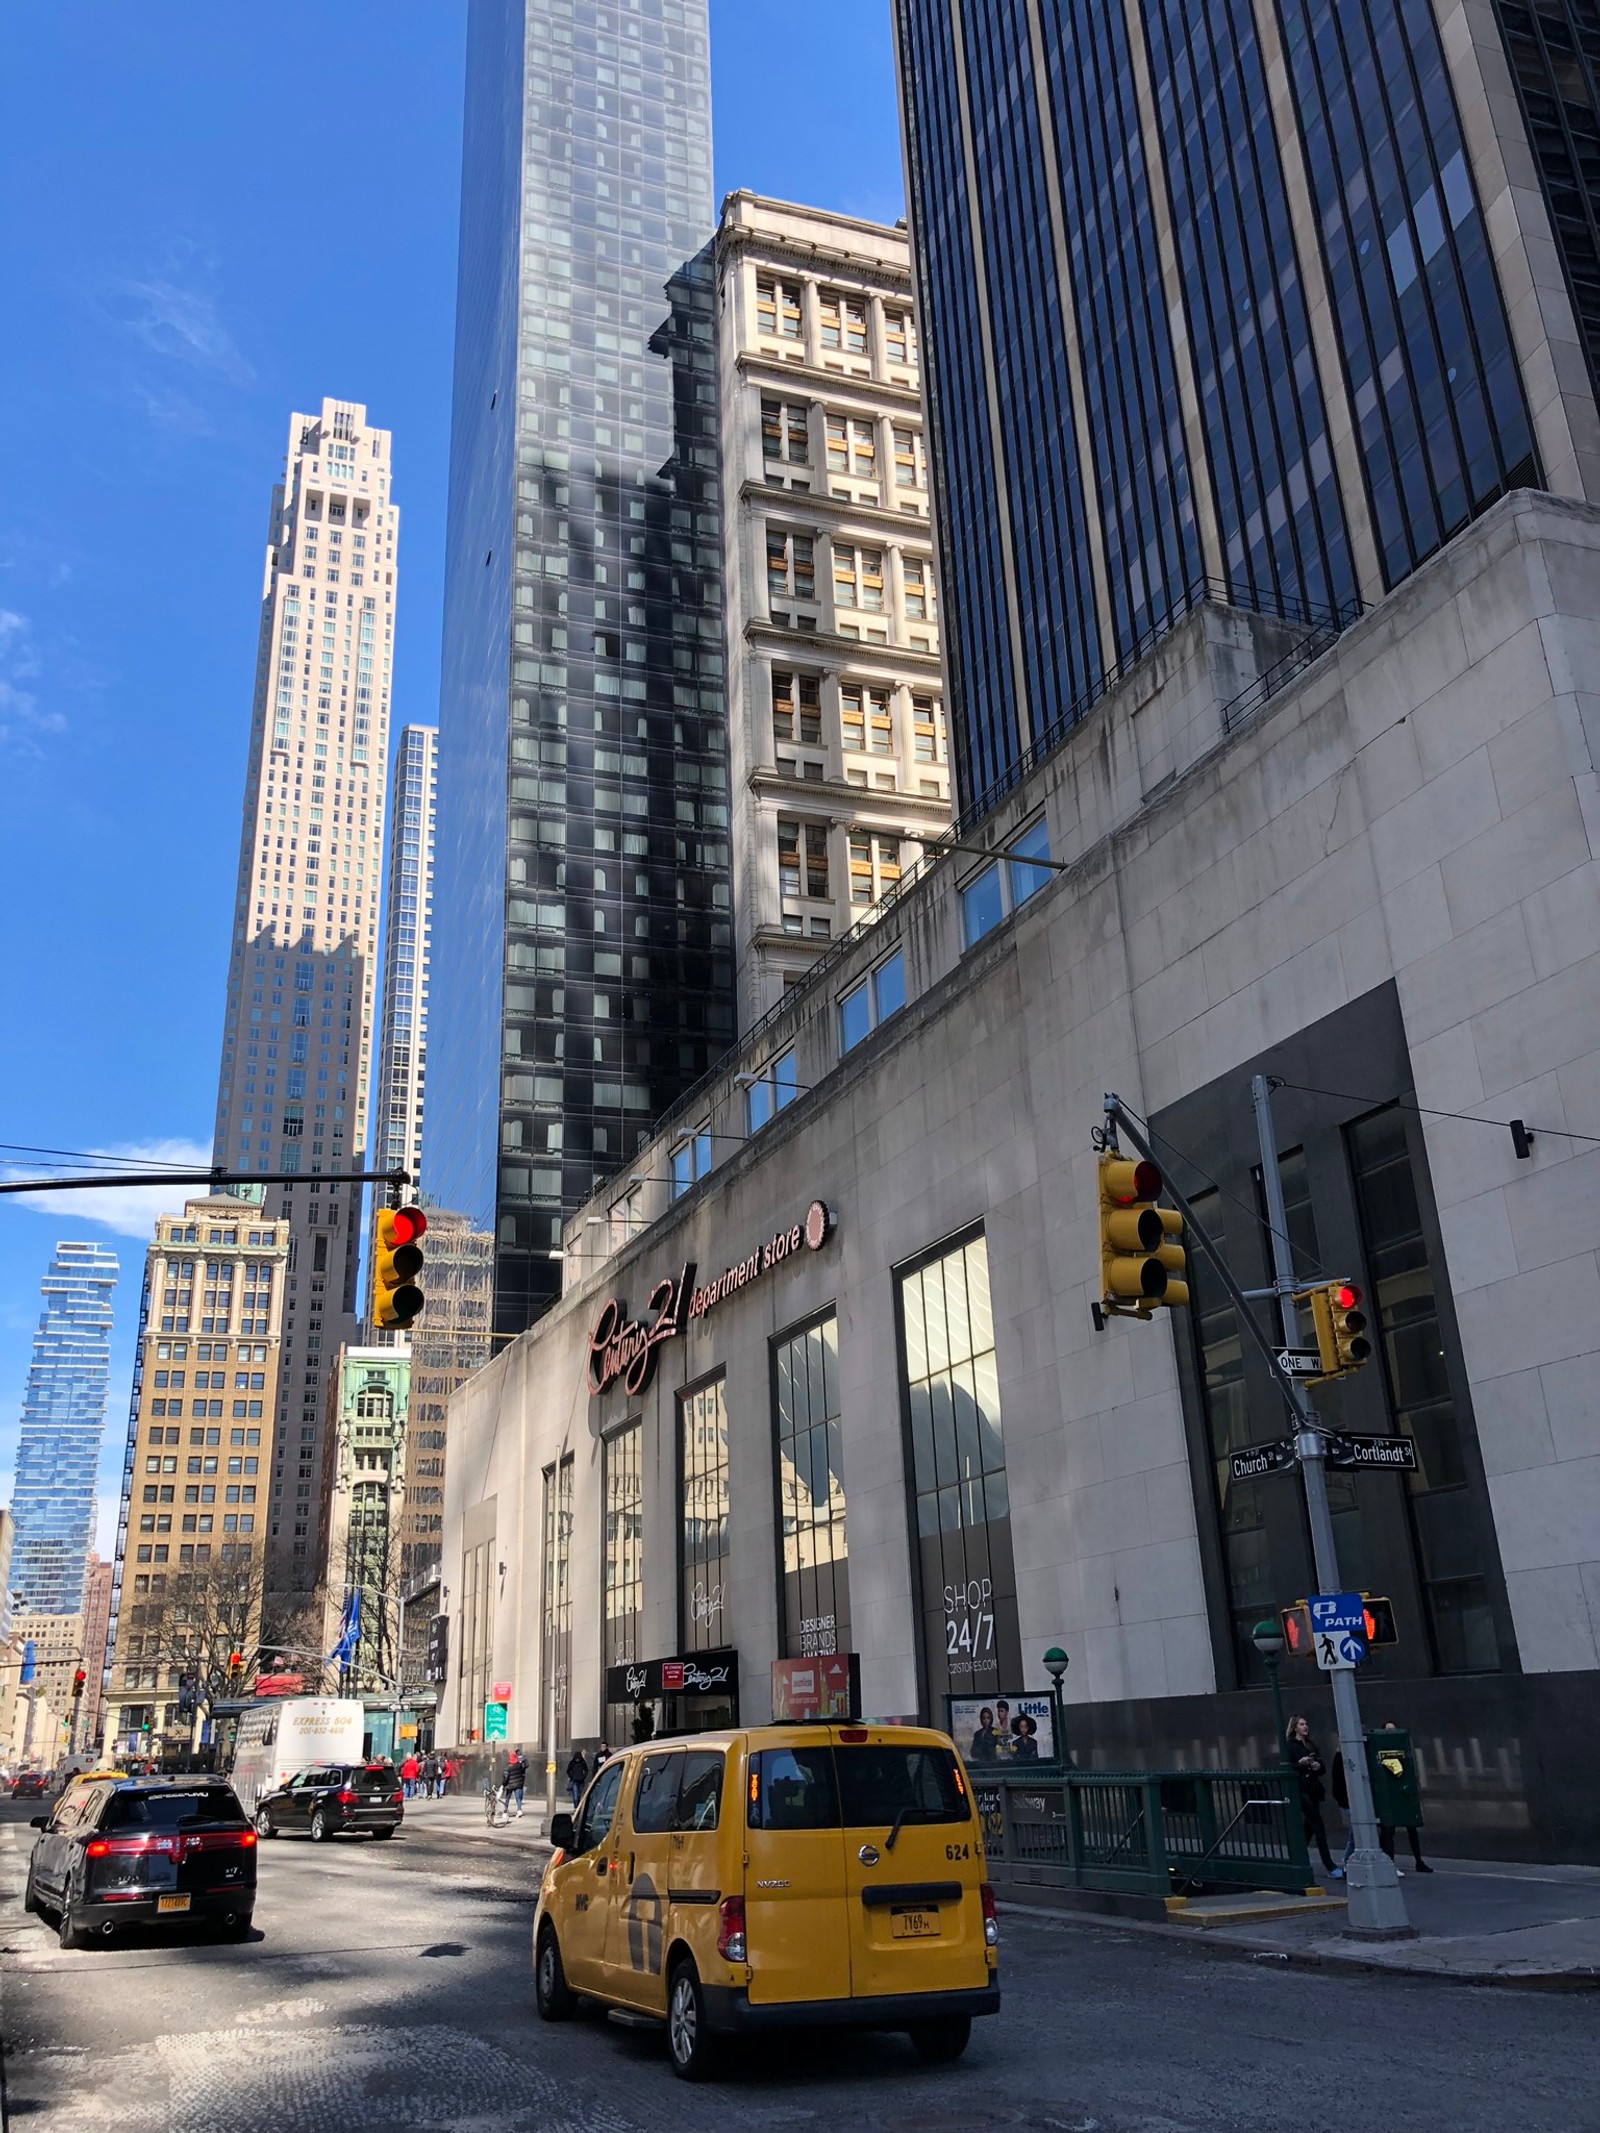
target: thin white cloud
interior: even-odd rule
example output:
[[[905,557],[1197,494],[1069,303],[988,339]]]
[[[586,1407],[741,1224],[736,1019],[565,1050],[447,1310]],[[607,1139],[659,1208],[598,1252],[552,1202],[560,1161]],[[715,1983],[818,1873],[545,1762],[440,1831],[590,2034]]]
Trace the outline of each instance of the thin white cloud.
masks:
[[[43,1191],[9,1196],[12,1205],[48,1213],[75,1224],[93,1224],[147,1243],[160,1214],[181,1212],[185,1198],[197,1196],[205,1189],[195,1184],[115,1187],[109,1184],[70,1192]],[[213,1158],[210,1144],[176,1137],[91,1151],[157,1167],[170,1164],[190,1169],[208,1169]],[[12,1163],[6,1167],[7,1178],[16,1179],[31,1174],[24,1163]]]
[[[0,608],[0,748],[11,747],[26,753],[37,753],[39,736],[65,731],[66,721],[61,713],[43,708],[35,691],[25,685],[39,676],[40,662],[27,617],[12,609]]]
[[[256,376],[222,321],[212,296],[170,271],[114,281],[106,291],[108,306],[121,325],[152,353],[243,386]]]

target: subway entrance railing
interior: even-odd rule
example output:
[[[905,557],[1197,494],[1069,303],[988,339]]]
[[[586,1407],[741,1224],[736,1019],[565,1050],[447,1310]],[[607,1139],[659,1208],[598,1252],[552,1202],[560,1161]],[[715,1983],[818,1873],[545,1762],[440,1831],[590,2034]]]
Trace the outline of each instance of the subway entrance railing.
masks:
[[[1166,1897],[1233,1888],[1301,1893],[1314,1887],[1295,1780],[1283,1770],[1064,1772],[1043,1768],[1027,1774],[974,1775],[975,1800],[984,1824],[986,1850],[999,1876],[1042,1885]]]

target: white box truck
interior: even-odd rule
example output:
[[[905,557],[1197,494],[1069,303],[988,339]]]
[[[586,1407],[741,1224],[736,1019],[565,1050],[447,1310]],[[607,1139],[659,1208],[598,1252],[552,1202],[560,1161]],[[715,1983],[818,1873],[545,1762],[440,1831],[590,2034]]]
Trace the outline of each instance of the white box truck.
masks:
[[[362,1763],[365,1725],[364,1706],[358,1698],[294,1697],[258,1700],[240,1714],[230,1779],[247,1813],[253,1814],[262,1796],[283,1786],[296,1773],[316,1765]]]

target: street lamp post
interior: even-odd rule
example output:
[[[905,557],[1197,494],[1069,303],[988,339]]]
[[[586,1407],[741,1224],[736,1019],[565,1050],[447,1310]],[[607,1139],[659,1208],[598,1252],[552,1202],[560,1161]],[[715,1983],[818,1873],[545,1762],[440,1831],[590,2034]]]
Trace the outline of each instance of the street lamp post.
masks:
[[[1051,1677],[1051,1688],[1054,1760],[1064,1768],[1070,1767],[1070,1757],[1067,1746],[1061,1685],[1069,1663],[1069,1655],[1060,1646],[1053,1646],[1044,1653],[1043,1662]]]
[[[1280,1625],[1269,1617],[1256,1624],[1251,1633],[1251,1641],[1268,1668],[1274,1713],[1279,1765],[1287,1770],[1289,1763],[1286,1724],[1281,1694],[1280,1669],[1285,1643]]]

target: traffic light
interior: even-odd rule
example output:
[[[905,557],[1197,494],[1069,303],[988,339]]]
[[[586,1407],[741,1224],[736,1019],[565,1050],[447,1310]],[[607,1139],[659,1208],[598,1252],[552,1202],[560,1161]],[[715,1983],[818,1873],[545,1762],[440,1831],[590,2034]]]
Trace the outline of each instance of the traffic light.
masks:
[[[1366,1641],[1369,1647],[1397,1645],[1399,1640],[1393,1605],[1390,1599],[1363,1594],[1363,1606]]]
[[[243,1651],[234,1650],[230,1652],[228,1663],[229,1689],[236,1689],[241,1685],[245,1662]]]
[[[408,1206],[397,1209],[379,1209],[375,1221],[370,1316],[374,1326],[407,1329],[423,1310],[424,1298],[419,1282],[424,1262],[420,1240],[427,1228],[427,1218],[419,1207]]]
[[[72,1683],[71,1694],[74,1699],[82,1698],[86,1685],[86,1670],[80,1666],[75,1672]]]
[[[1153,1162],[1103,1153],[1099,1157],[1099,1212],[1103,1310],[1149,1319],[1155,1306],[1173,1307],[1188,1304],[1182,1217],[1154,1204],[1162,1189],[1162,1174]]]
[[[1370,1359],[1373,1347],[1366,1337],[1367,1319],[1361,1308],[1362,1291],[1346,1280],[1322,1284],[1297,1294],[1296,1299],[1310,1305],[1320,1363],[1318,1382],[1349,1374]]]
[[[1309,1613],[1305,1601],[1300,1601],[1279,1611],[1287,1656],[1306,1658],[1313,1656],[1314,1648]]]

